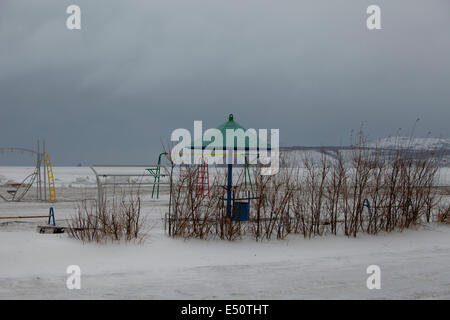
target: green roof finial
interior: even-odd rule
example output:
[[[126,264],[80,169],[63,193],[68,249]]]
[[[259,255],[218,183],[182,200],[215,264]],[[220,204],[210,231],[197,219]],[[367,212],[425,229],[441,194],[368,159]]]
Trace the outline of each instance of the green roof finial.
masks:
[[[229,114],[228,122],[229,121],[233,121],[233,114]]]

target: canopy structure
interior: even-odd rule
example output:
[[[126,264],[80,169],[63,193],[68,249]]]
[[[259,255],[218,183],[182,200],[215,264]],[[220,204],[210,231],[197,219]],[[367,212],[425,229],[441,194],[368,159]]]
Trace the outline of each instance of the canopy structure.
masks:
[[[233,155],[232,150],[245,150],[245,153],[249,153],[252,151],[258,154],[258,151],[265,150],[271,150],[271,147],[265,139],[260,141],[261,138],[256,131],[248,130],[234,120],[233,114],[229,114],[228,120],[224,123],[216,128],[222,134],[222,141],[219,139],[212,141],[206,141],[202,138],[195,141],[189,148],[194,150],[199,148],[202,152],[205,149],[224,150],[228,151],[228,158],[227,162],[228,166],[227,179],[227,215],[231,217],[232,215],[232,208],[234,200],[232,194],[232,187]],[[244,140],[240,140],[236,137],[234,137],[233,141],[228,141],[227,136],[227,130],[231,130],[234,132],[237,130],[242,130],[246,135]],[[250,207],[247,204],[246,211]],[[248,201],[250,201],[250,197],[249,195]]]
[[[247,132],[247,129],[235,121],[233,114],[230,114],[227,121],[221,125],[216,128],[221,133],[222,137],[222,141],[218,140],[210,141],[206,141],[202,138],[195,141],[189,148],[192,149],[204,149],[227,150],[271,150],[271,147],[264,138],[260,140],[259,134],[258,136],[256,129],[254,132]],[[242,130],[246,135],[244,142],[240,141],[236,138],[232,141],[227,139],[227,130],[231,130],[234,132],[237,130]]]

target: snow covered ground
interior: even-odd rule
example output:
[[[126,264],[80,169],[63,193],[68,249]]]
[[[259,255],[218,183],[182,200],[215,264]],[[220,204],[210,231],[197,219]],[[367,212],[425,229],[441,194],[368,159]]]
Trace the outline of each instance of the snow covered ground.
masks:
[[[45,219],[40,219],[0,222],[0,299],[133,299],[321,299],[400,299],[450,299],[450,227],[433,224],[414,230],[375,236],[362,235],[358,239],[330,236],[306,240],[300,237],[291,237],[287,240],[258,243],[250,239],[231,242],[224,241],[174,240],[164,234],[162,218],[167,209],[167,194],[159,200],[145,199],[143,210],[149,224],[147,240],[141,244],[85,244],[69,238],[65,235],[37,234],[35,226],[45,224]],[[57,195],[65,199],[81,197],[84,191],[95,195],[94,177],[88,168],[59,168],[54,170],[57,181]],[[9,203],[0,201],[0,216],[25,215],[46,215],[50,204],[31,202]],[[82,286],[81,290],[70,290],[66,288],[66,268],[70,265],[80,265]],[[54,205],[57,222],[63,225],[74,212],[76,203],[72,201],[60,201]],[[381,290],[370,290],[366,288],[367,267],[374,264],[381,268]],[[3,181],[16,179],[15,175],[20,175],[20,168],[4,168],[0,170]],[[449,172],[445,171],[441,182],[448,185]]]

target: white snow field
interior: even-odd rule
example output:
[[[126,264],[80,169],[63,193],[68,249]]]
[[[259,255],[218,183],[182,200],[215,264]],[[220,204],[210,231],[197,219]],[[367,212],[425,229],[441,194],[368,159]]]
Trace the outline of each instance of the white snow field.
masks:
[[[450,299],[450,226],[429,224],[417,229],[374,236],[363,235],[356,238],[328,236],[307,240],[300,237],[262,242],[246,239],[233,242],[171,239],[164,232],[162,218],[167,209],[167,194],[154,201],[146,195],[143,212],[149,225],[147,239],[142,243],[98,244],[90,243],[84,244],[63,234],[38,234],[35,226],[46,224],[46,219],[0,220],[0,299],[6,299]],[[95,178],[88,168],[55,167],[54,171],[57,182],[57,199],[76,199],[85,194],[95,196]],[[48,203],[26,201],[13,203],[0,201],[0,216],[47,215],[49,208]],[[57,223],[64,226],[75,211],[76,201],[59,201],[54,205]],[[81,290],[69,290],[66,286],[68,265],[78,265],[81,269]],[[365,272],[369,265],[378,265],[381,269],[381,289],[369,290],[365,284],[369,275]],[[19,180],[26,170],[22,168],[0,167],[0,183]],[[449,186],[449,172],[442,172],[440,182]]]

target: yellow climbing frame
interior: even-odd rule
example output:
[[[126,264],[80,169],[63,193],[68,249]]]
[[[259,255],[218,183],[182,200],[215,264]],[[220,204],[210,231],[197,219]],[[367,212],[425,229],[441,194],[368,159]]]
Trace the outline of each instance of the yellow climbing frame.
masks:
[[[46,168],[49,192],[49,202],[57,203],[56,202],[55,188],[54,177],[52,167],[52,165],[49,154],[45,151],[45,157],[44,159]]]

